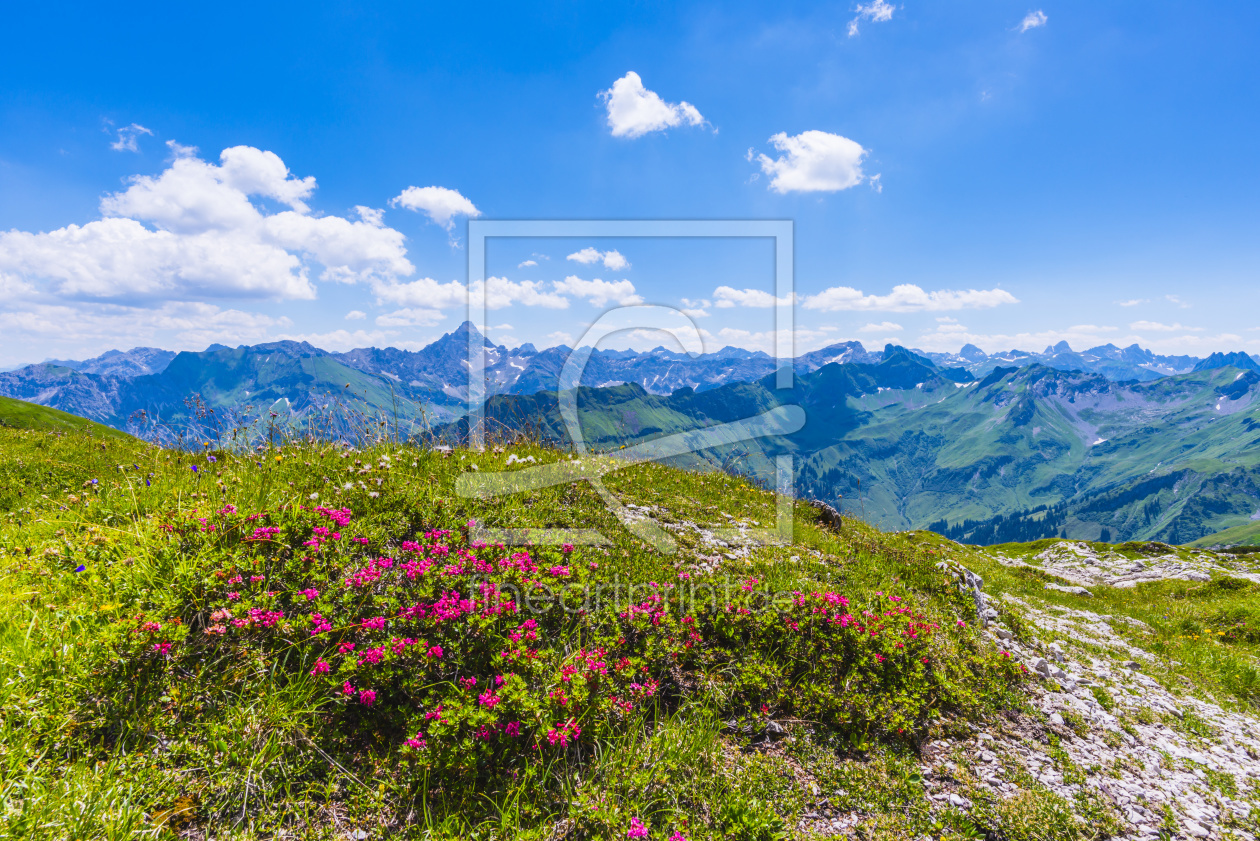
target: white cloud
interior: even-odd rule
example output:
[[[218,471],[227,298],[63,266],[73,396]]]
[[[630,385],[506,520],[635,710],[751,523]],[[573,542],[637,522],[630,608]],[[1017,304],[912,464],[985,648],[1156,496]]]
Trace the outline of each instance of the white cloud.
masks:
[[[1047,15],[1041,10],[1036,10],[1028,13],[1021,21],[1018,28],[1021,33],[1026,32],[1031,29],[1037,28],[1043,26],[1047,23],[1048,19]]]
[[[883,188],[882,179],[882,173],[877,173],[877,174],[870,176],[867,180],[871,188],[877,193],[882,193]]]
[[[1169,294],[1164,296],[1166,300],[1183,309],[1190,308],[1191,305],[1183,300],[1177,295]]]
[[[885,22],[890,20],[896,8],[883,0],[874,0],[866,5],[858,4],[855,8],[856,15],[849,23],[847,31],[848,37],[854,37],[859,34],[859,22],[864,19],[871,22]]]
[[[879,323],[869,323],[859,328],[859,332],[871,332],[894,333],[900,332],[904,329],[901,325],[891,322],[886,321]]]
[[[441,311],[427,308],[404,308],[377,317],[374,322],[381,327],[404,327],[421,326],[430,327],[439,323],[446,317]]]
[[[606,281],[599,279],[587,281],[574,276],[568,276],[562,281],[553,282],[553,286],[558,293],[589,300],[593,306],[601,307],[610,302],[625,306],[643,303],[643,299],[636,294],[634,285],[628,280],[614,281]]]
[[[583,280],[571,275],[564,280],[551,282],[550,287],[544,281],[514,281],[504,277],[492,277],[484,284],[477,282],[472,285],[471,290],[458,281],[440,283],[428,277],[408,282],[377,282],[372,287],[378,303],[387,302],[406,308],[419,308],[441,310],[466,305],[469,297],[485,295],[487,308],[495,310],[517,305],[536,306],[551,309],[568,309],[571,298],[585,299],[600,307],[611,301],[624,305],[643,302],[630,281]]]
[[[110,144],[110,148],[115,151],[122,151],[139,152],[138,137],[142,135],[154,135],[151,130],[137,123],[133,123],[118,130],[116,140]]]
[[[356,348],[385,346],[391,343],[391,338],[394,334],[388,331],[370,331],[362,330],[350,331],[340,329],[321,333],[280,334],[277,339],[309,343],[318,348],[329,351],[342,352]]]
[[[1177,322],[1171,325],[1143,320],[1134,322],[1129,325],[1132,330],[1152,331],[1161,332],[1199,332],[1204,330],[1204,328],[1198,327],[1186,327]]]
[[[885,296],[869,295],[850,287],[834,287],[804,298],[803,305],[806,309],[829,311],[888,311],[892,312],[947,311],[986,308],[1019,302],[1014,296],[1002,289],[979,290],[941,290],[928,292],[914,284],[903,284],[894,287],[891,293]]]
[[[457,280],[442,284],[428,277],[406,282],[383,280],[373,282],[372,289],[378,303],[387,302],[403,307],[420,307],[440,309],[452,308],[467,305],[468,289]]]
[[[546,287],[542,282],[530,281],[512,281],[503,277],[490,277],[484,285],[479,281],[472,285],[471,294],[475,296],[484,294],[487,308],[493,310],[502,309],[513,305],[538,306],[551,309],[567,309],[570,303],[568,299],[561,294],[546,291]]]
[[[475,207],[471,201],[455,190],[437,186],[432,186],[421,188],[410,186],[390,201],[390,205],[424,213],[434,222],[449,232],[453,230],[455,217],[462,216],[474,218],[481,216],[481,211]]]
[[[681,310],[684,314],[694,319],[701,318],[706,318],[711,315],[707,310],[712,306],[712,302],[708,299],[698,299],[680,298],[683,307]]]
[[[353,310],[345,314],[345,320],[362,320],[366,318],[366,313],[358,310]]]
[[[316,296],[302,260],[283,248],[263,241],[256,230],[208,230],[193,235],[149,229],[135,219],[111,218],[37,234],[18,231],[0,232],[0,268],[41,282],[46,290],[59,297],[131,300],[229,296],[310,299]]]
[[[248,147],[224,149],[218,166],[188,155],[178,157],[158,176],[136,176],[126,189],[101,200],[102,219],[40,233],[13,230],[0,233],[0,273],[17,276],[39,294],[55,298],[130,302],[232,297],[310,299],[316,296],[309,271],[322,264],[323,277],[345,281],[409,275],[415,270],[407,258],[402,234],[383,225],[378,212],[359,207],[357,221],[334,215],[311,217],[306,202],[316,186],[313,178],[294,178],[277,155]],[[250,197],[280,201],[291,209],[266,213]]]
[[[518,268],[535,267],[538,265],[537,261],[529,259],[518,264]]]
[[[839,135],[817,130],[809,130],[793,137],[781,132],[772,136],[768,141],[784,154],[777,158],[771,158],[763,153],[755,156],[762,172],[772,177],[768,188],[783,194],[790,192],[833,192],[853,187],[863,181],[861,163],[868,151],[854,141]],[[749,160],[752,160],[753,150],[749,150]]]
[[[791,304],[796,300],[795,295],[790,294],[781,300],[767,291],[756,289],[749,289],[737,290],[728,286],[720,286],[714,290],[713,297],[715,301],[714,306],[723,309],[739,306],[754,308],[772,308],[779,304]]]
[[[172,139],[166,141],[166,145],[170,151],[172,159],[176,159],[186,157],[195,157],[199,151],[199,147],[191,145],[185,146]]]
[[[760,350],[773,355],[775,350],[776,331],[753,331],[726,327],[718,330],[716,334],[702,330],[706,352],[714,352],[723,346],[730,345],[750,350]],[[788,345],[791,349],[790,354],[794,356],[824,347],[834,342],[836,337],[832,328],[815,329],[799,327],[794,330]]]
[[[638,74],[630,70],[626,75],[615,81],[610,89],[599,92],[599,97],[605,101],[607,110],[607,120],[613,136],[618,137],[636,138],[653,131],[663,130],[685,124],[695,126],[702,125],[705,121],[699,111],[688,102],[666,103],[658,94],[645,88]]]
[[[630,267],[629,261],[616,250],[601,252],[592,247],[587,247],[575,253],[568,255],[566,259],[585,264],[591,264],[602,261],[604,267],[612,271],[620,271]]]
[[[552,333],[548,334],[546,338],[557,345],[571,346],[575,338],[569,333],[561,331],[557,331]]]
[[[1123,307],[1131,307],[1139,305],[1143,303],[1148,303],[1150,299],[1128,299],[1130,300],[1118,301],[1113,302],[1117,305]]]
[[[288,318],[221,308],[205,302],[168,302],[156,307],[139,307],[107,303],[82,304],[77,302],[47,303],[35,301],[0,308],[0,332],[6,339],[0,346],[0,363],[9,364],[31,361],[25,357],[38,347],[39,355],[66,358],[86,358],[111,348],[153,345],[180,350],[201,350],[214,341],[231,345],[264,341],[272,329],[292,326]]]

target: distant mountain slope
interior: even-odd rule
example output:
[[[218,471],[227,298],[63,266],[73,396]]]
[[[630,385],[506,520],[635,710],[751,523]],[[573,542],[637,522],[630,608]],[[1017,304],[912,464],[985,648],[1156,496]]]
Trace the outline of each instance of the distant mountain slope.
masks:
[[[774,390],[774,377],[700,392],[685,389],[668,396],[651,395],[638,386],[579,390],[582,423],[587,445],[605,449],[748,417],[778,405],[799,403],[809,417],[804,429],[793,435],[716,448],[676,459],[682,465],[727,469],[769,483],[776,454],[796,455],[798,492],[831,502],[889,529],[932,527],[968,541],[1002,542],[1020,534],[1030,539],[1062,533],[1077,538],[1149,539],[1181,543],[1248,521],[1260,507],[1260,374],[1229,368],[1185,374],[1148,383],[1114,383],[1101,375],[1060,371],[1043,366],[995,369],[980,381],[956,382],[924,357],[891,347],[880,364],[831,364],[797,378],[794,389]],[[559,441],[567,441],[552,392],[523,397],[502,395],[490,400],[486,415],[507,426],[528,425]],[[459,426],[443,430],[458,437]]]
[[[1049,346],[1041,353],[1013,350],[989,355],[974,345],[968,344],[957,354],[926,354],[941,366],[961,365],[979,376],[996,367],[1012,366],[1019,367],[1038,364],[1064,371],[1079,371],[1098,374],[1115,381],[1150,381],[1162,377],[1191,372],[1200,360],[1190,356],[1160,356],[1135,344],[1123,349],[1109,343],[1080,352],[1073,351],[1066,341]]]
[[[82,361],[49,360],[47,364],[68,368],[83,373],[98,374],[119,377],[133,377],[148,374],[160,373],[177,356],[176,352],[150,347],[137,347],[127,351],[110,350],[97,357]]]
[[[85,373],[57,365],[43,364],[0,374],[0,393],[65,410],[146,437],[172,442],[181,436],[200,437],[236,427],[259,429],[273,422],[287,429],[319,422],[329,424],[328,432],[342,432],[369,415],[396,418],[404,430],[425,429],[431,420],[449,420],[462,406],[442,393],[433,393],[346,365],[332,355],[305,343],[281,342],[233,349],[221,347],[198,353],[180,352],[158,373],[132,377]]]
[[[1227,354],[1218,352],[1214,352],[1207,358],[1197,363],[1192,370],[1196,371],[1211,370],[1219,368],[1230,367],[1251,371],[1260,372],[1260,364],[1243,352],[1232,352]]]
[[[132,437],[120,431],[68,413],[36,404],[0,396],[0,427],[46,431],[87,433],[108,438],[128,438]]]

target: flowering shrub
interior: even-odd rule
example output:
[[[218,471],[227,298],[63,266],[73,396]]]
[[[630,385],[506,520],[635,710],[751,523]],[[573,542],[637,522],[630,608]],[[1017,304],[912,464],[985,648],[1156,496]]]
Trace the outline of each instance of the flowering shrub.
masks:
[[[352,511],[317,507],[249,516],[228,505],[207,518],[194,516],[165,530],[182,555],[226,559],[218,568],[198,570],[196,607],[176,617],[134,617],[128,635],[131,664],[159,658],[170,666],[229,655],[278,664],[318,683],[330,739],[385,741],[405,764],[463,775],[502,771],[523,761],[579,750],[582,744],[609,738],[641,711],[681,702],[699,674],[725,688],[729,714],[785,713],[842,728],[908,735],[922,725],[929,709],[949,704],[954,690],[936,644],[938,625],[903,595],[877,593],[861,605],[832,590],[796,591],[773,598],[755,576],[719,591],[695,575],[664,584],[649,581],[607,601],[599,598],[596,562],[578,563],[574,548],[531,550],[468,543],[462,530],[431,530],[384,547],[356,534]],[[1011,677],[1011,665],[994,663],[1001,679]]]

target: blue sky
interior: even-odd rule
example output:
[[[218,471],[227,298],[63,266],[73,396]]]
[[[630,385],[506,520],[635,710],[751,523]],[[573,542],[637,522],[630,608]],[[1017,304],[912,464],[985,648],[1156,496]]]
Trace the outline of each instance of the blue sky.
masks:
[[[541,4],[419,9],[416,4],[217,5],[211,14],[156,5],[106,8],[31,4],[9,10],[0,51],[0,366],[146,344],[181,349],[302,337],[330,350],[366,345],[421,346],[463,321],[466,218],[789,218],[795,221],[798,352],[846,339],[953,351],[969,340],[989,351],[1136,342],[1164,353],[1260,350],[1260,161],[1257,154],[1260,7],[1249,3],[881,2],[859,4]],[[579,335],[601,309],[639,300],[689,309],[713,350],[726,344],[770,349],[771,252],[763,242],[550,241],[497,243],[488,254],[496,340],[551,345]],[[651,347],[659,336],[624,338]]]

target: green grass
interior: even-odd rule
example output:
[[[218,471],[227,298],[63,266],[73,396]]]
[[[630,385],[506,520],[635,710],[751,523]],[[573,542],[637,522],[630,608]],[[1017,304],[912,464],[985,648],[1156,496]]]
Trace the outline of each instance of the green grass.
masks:
[[[1032,544],[1011,544],[972,551],[968,564],[999,592],[1101,614],[1126,616],[1146,624],[1146,628],[1122,622],[1112,623],[1112,630],[1139,647],[1161,656],[1156,669],[1174,684],[1189,684],[1211,692],[1220,700],[1248,705],[1260,703],[1260,586],[1245,579],[1223,576],[1208,582],[1173,580],[1143,583],[1131,588],[1092,587],[1090,598],[1045,589],[1046,581],[1059,581],[1038,569],[1004,567],[991,557],[998,553],[1028,560],[1052,541],[1039,541]],[[1131,543],[1113,547],[1095,543],[1095,548],[1113,550],[1132,557],[1143,557],[1142,543]],[[1152,546],[1146,554],[1189,553],[1183,548]],[[928,544],[941,540],[930,533],[919,533]]]
[[[116,439],[131,437],[125,433],[72,414],[33,403],[6,397],[0,397],[0,427],[46,431],[88,433],[103,438]]]
[[[1260,521],[1257,521],[1223,530],[1196,540],[1188,545],[1198,547],[1227,546],[1247,546],[1260,547]]]
[[[0,837],[103,838],[343,838],[356,829],[369,838],[623,838],[637,820],[657,839],[765,839],[794,837],[796,822],[822,796],[835,808],[867,814],[869,837],[1036,837],[1042,825],[1067,838],[1096,838],[1113,830],[1102,808],[1033,791],[1016,801],[978,800],[971,815],[930,809],[917,768],[917,744],[1023,708],[1023,674],[977,631],[972,600],[959,590],[947,557],[985,574],[987,589],[1132,615],[1154,623],[1151,641],[1245,704],[1255,699],[1188,654],[1197,650],[1243,663],[1256,643],[1238,630],[1255,595],[1233,584],[1170,584],[1108,594],[1088,603],[1042,589],[1038,571],[1003,568],[981,553],[924,533],[885,534],[849,518],[840,532],[822,527],[812,506],[797,504],[793,543],[738,551],[708,542],[698,528],[773,525],[774,495],[730,476],[642,465],[608,475],[605,483],[622,502],[651,509],[677,541],[677,552],[663,555],[626,530],[587,484],[562,485],[490,499],[460,497],[458,477],[506,470],[509,454],[553,463],[568,456],[528,444],[485,453],[432,451],[386,442],[358,451],[313,442],[245,453],[169,451],[128,439],[0,428],[0,699]],[[488,528],[597,528],[609,542],[572,549],[480,547],[465,532],[471,520]],[[781,742],[757,742],[769,719],[782,724]],[[1186,620],[1203,623],[1199,639],[1188,639]],[[449,555],[408,546],[449,546]]]
[[[575,838],[624,837],[633,817],[662,839],[677,831],[689,838],[778,838],[801,800],[768,801],[723,729],[732,720],[756,729],[768,716],[808,728],[838,756],[883,746],[900,750],[952,719],[979,718],[1017,703],[1019,672],[973,630],[974,607],[931,556],[894,545],[854,520],[841,535],[817,526],[815,510],[799,505],[795,544],[761,547],[706,571],[722,550],[685,525],[677,531],[678,553],[660,554],[625,530],[588,485],[565,485],[494,499],[462,499],[453,489],[460,474],[504,470],[508,453],[435,452],[392,444],[351,452],[318,443],[247,453],[167,451],[132,440],[0,429],[0,451],[14,490],[0,496],[0,717],[5,735],[0,752],[0,836],[169,837],[189,827],[220,837],[330,837],[354,826],[374,837],[547,838],[564,825]],[[774,523],[774,496],[736,479],[645,464],[608,477],[608,486],[625,502],[660,508],[663,521]],[[439,575],[441,564],[409,581],[394,565],[388,585],[346,586],[345,580],[383,556],[407,562],[410,540],[441,543],[497,565],[484,579],[511,593],[519,612],[450,619],[400,618],[399,609],[435,603],[449,590],[478,593],[471,572]],[[512,550],[472,547],[461,530],[471,519],[490,527],[596,527],[611,540],[604,546],[529,550],[539,572],[508,570]],[[537,641],[513,639],[526,615],[537,621]],[[524,445],[511,452],[553,462],[562,454]],[[537,602],[539,578],[569,601]],[[352,512],[341,526],[314,510],[318,505]],[[318,550],[305,545],[326,526],[340,533]],[[385,661],[372,667],[355,657],[379,644]],[[331,624],[325,635],[311,636],[315,612]],[[818,612],[827,591],[850,600]],[[374,615],[391,623],[378,633],[360,623]],[[282,611],[281,620],[249,619],[250,611]],[[277,529],[259,541],[246,540],[260,527]],[[416,640],[395,654],[390,639]],[[404,744],[424,732],[423,748]],[[497,706],[478,699],[493,689]]]

